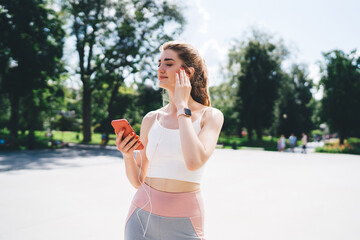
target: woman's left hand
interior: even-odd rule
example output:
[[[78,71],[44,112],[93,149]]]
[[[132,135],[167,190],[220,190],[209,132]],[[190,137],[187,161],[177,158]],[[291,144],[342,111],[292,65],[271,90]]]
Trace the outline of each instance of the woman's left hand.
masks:
[[[177,71],[175,78],[175,103],[178,110],[185,107],[188,107],[188,102],[190,97],[191,89],[191,85],[190,80],[185,71],[184,68],[180,68],[180,72],[178,73]]]

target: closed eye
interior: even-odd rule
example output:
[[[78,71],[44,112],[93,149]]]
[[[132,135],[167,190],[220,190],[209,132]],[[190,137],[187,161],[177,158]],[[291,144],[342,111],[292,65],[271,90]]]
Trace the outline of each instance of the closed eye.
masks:
[[[164,62],[175,61],[174,59],[170,58],[166,58],[165,57]],[[170,67],[174,64],[166,64],[166,66]],[[161,64],[161,60],[159,60],[159,62],[158,66],[159,68]]]
[[[166,64],[166,66],[171,67],[173,65],[171,64]],[[159,68],[161,64],[159,62],[158,66]]]

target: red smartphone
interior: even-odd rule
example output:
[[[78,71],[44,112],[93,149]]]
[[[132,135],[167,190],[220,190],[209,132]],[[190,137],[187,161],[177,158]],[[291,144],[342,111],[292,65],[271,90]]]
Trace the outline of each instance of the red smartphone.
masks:
[[[123,134],[123,139],[132,132],[135,132],[132,128],[131,126],[126,119],[118,119],[116,120],[112,120],[111,125],[113,126],[116,136],[124,127],[125,131]],[[136,150],[142,150],[144,147],[142,143],[141,143]]]

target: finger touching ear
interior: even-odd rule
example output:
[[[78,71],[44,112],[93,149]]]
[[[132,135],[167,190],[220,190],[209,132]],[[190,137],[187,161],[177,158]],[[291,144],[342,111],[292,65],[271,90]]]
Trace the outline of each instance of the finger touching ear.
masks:
[[[179,77],[179,73],[177,72],[176,71],[175,78],[175,84],[178,85],[179,85],[179,81],[180,81]]]

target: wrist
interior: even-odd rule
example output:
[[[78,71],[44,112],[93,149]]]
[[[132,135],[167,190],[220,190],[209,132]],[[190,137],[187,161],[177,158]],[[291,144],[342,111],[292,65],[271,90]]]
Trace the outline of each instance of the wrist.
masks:
[[[185,108],[188,108],[188,105],[186,104],[183,104],[175,106],[177,107],[177,111],[181,110]]]
[[[134,159],[134,155],[132,154],[123,154],[123,157],[124,161],[129,161]]]
[[[188,108],[180,108],[177,112],[177,118],[181,117],[179,116],[184,116],[188,118],[192,117],[191,116],[191,110]]]

